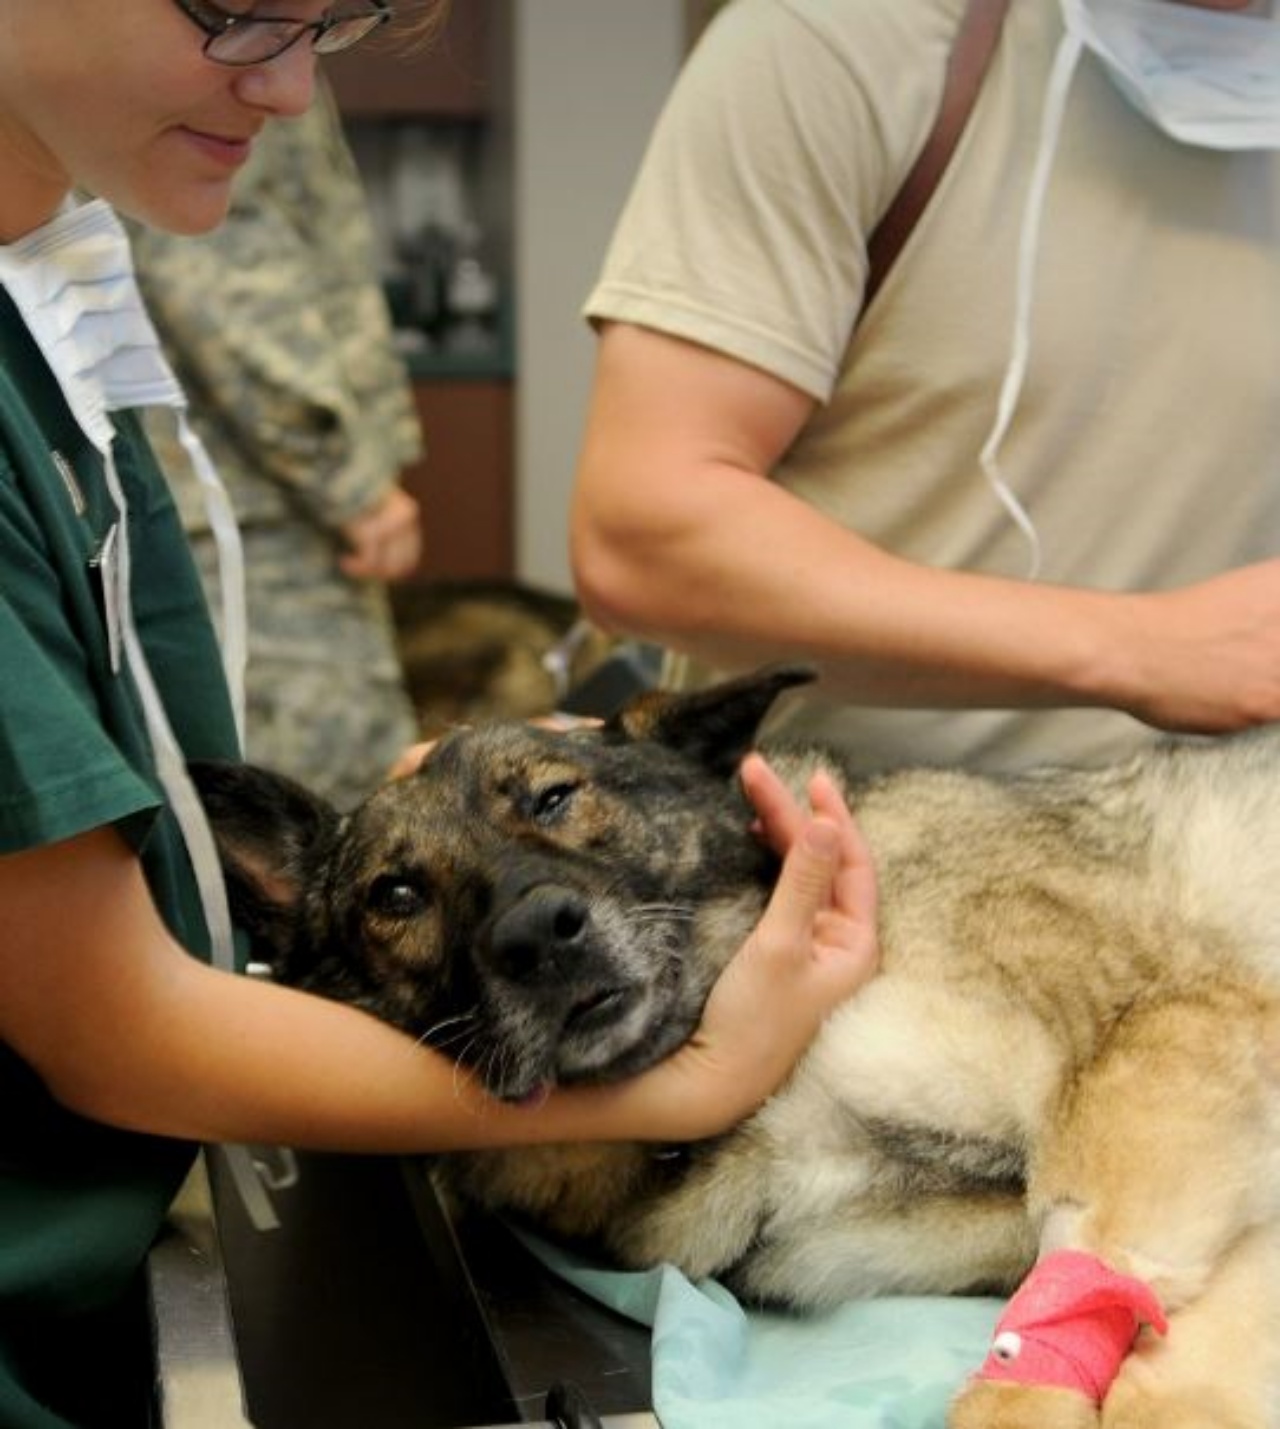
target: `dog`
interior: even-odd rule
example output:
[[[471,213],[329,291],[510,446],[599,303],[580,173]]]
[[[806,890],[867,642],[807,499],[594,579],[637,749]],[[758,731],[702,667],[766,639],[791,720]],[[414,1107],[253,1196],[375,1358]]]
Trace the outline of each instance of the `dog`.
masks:
[[[882,971],[833,1014],[785,1086],[734,1132],[697,1144],[560,1146],[442,1157],[447,1184],[483,1205],[524,1216],[550,1234],[594,1243],[624,1267],[672,1262],[693,1278],[715,1275],[747,1300],[806,1309],[873,1294],[1009,1292],[1046,1251],[1080,1249],[1150,1286],[1170,1317],[1166,1337],[1144,1328],[1100,1411],[1083,1393],[973,1379],[949,1411],[953,1429],[1266,1429],[1280,1423],[1280,1127],[1280,732],[1266,730],[1212,741],[1169,740],[1117,767],[996,777],[926,767],[843,781],[877,864]],[[347,817],[267,771],[212,765],[195,771],[224,859],[235,910],[286,982],[361,1006],[466,1063],[496,1097],[522,1101],[554,1085],[611,1081],[641,1071],[687,1039],[716,975],[759,917],[779,867],[755,836],[735,772],[772,703],[810,675],[784,666],[687,694],[645,693],[598,727],[557,732],[513,722],[476,727],[444,737],[417,774],[385,786]],[[818,763],[840,773],[829,751],[769,749],[773,765],[799,790]]]
[[[570,688],[584,683],[619,644],[588,623],[572,599],[521,583],[476,580],[392,585],[389,589],[399,658],[423,739],[435,739],[456,723],[542,716],[561,706]]]

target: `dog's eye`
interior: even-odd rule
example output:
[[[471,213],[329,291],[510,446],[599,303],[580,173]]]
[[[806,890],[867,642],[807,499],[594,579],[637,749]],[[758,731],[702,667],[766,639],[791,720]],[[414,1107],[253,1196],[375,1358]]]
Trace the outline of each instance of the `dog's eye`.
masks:
[[[423,911],[428,902],[425,892],[418,884],[400,875],[384,875],[374,880],[368,891],[366,905],[369,911],[389,917],[404,918],[415,916]]]
[[[564,781],[533,792],[530,801],[532,818],[539,823],[552,823],[564,813],[576,790],[576,785]]]

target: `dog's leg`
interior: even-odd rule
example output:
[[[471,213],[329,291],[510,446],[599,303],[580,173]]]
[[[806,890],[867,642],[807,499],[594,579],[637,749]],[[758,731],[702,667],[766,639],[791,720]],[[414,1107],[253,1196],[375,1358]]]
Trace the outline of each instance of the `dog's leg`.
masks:
[[[1102,1429],[1265,1429],[1280,1427],[1280,1230],[1270,1224],[1247,1234],[1232,1247],[1203,1294],[1171,1317],[1167,1338],[1142,1337],[1126,1361],[1103,1407]]]
[[[1277,1210],[1277,1113],[1274,1014],[1267,1000],[1248,989],[1218,983],[1128,1013],[1094,1060],[1068,1087],[1034,1155],[1029,1193],[1032,1212],[1043,1220],[1042,1251],[1075,1251],[1151,1288],[1172,1319],[1169,1342],[1158,1350],[1146,1347],[1151,1330],[1143,1330],[1138,1365],[1126,1378],[1107,1429],[1269,1429],[1259,1410],[1273,1382],[1263,1342],[1274,1327],[1256,1293],[1243,1294],[1245,1271],[1227,1268],[1237,1246],[1272,1224]],[[1099,1421],[1089,1393],[1004,1382],[1000,1373],[971,1382],[955,1406],[952,1429],[997,1425],[1013,1429],[1081,1429]],[[1238,1334],[1243,1350],[1229,1356],[1196,1346],[1200,1329],[1218,1346]],[[1075,1417],[1062,1418],[1063,1396],[1076,1400]],[[1174,1401],[1191,1406],[1180,1420],[1170,1418]],[[1058,1358],[1070,1364],[1074,1347],[1063,1344]],[[1161,1374],[1139,1372],[1141,1364],[1161,1365]]]
[[[1016,1385],[998,1385],[983,1381],[974,1381],[953,1404],[947,1418],[948,1429],[1098,1429],[1099,1417],[1096,1407],[1083,1396],[1070,1390]],[[1200,1425],[1197,1429],[1209,1429],[1209,1425]]]
[[[730,1278],[734,1288],[748,1298],[766,1302],[795,1301],[800,1286],[806,1307],[822,1307],[879,1294],[965,1293],[1016,1284],[1035,1256],[1035,1240],[1021,1195],[992,1193],[965,1196],[948,1194],[887,1202],[882,1198],[853,1199],[841,1207],[782,1230],[776,1226],[758,1243],[741,1271]]]

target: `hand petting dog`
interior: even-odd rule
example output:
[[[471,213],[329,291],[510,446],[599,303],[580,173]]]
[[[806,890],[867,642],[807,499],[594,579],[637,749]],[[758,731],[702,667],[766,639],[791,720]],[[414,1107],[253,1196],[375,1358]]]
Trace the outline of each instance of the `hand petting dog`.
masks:
[[[696,1139],[727,1130],[762,1104],[785,1079],[830,1012],[874,974],[878,966],[876,878],[869,848],[831,777],[819,771],[808,785],[808,813],[761,755],[753,753],[744,760],[739,777],[758,817],[758,830],[766,843],[784,859],[780,877],[762,918],[716,983],[705,1006],[698,1031],[676,1053],[647,1076],[688,1080],[687,1123],[672,1139]],[[681,1106],[681,1097],[670,1095],[669,1106]]]

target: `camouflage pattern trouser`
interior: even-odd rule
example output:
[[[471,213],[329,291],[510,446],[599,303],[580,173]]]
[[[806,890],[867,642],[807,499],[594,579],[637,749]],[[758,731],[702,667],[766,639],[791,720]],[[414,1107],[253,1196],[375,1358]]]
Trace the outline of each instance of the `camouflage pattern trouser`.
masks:
[[[385,589],[347,580],[336,568],[333,546],[321,534],[299,526],[247,528],[244,534],[249,633],[249,653],[246,682],[246,754],[248,759],[286,774],[347,809],[384,779],[389,766],[404,748],[418,738],[417,723],[404,685]],[[197,536],[193,542],[216,615],[213,579],[215,567],[211,541]]]

